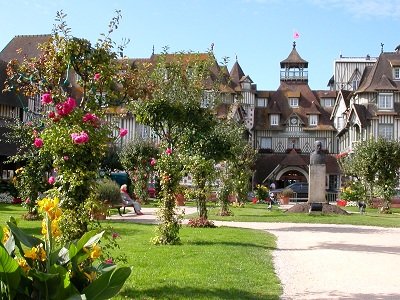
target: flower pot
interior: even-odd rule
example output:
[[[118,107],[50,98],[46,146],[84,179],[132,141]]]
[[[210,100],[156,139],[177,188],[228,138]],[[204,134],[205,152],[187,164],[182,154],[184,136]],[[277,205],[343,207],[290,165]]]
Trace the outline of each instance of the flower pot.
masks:
[[[285,205],[289,204],[289,200],[290,198],[286,196],[280,198],[281,204]]]

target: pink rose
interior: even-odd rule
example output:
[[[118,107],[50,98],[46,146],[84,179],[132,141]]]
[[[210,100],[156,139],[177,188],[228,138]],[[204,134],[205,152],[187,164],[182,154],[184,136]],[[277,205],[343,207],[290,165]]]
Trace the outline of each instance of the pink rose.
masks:
[[[43,140],[40,138],[35,138],[34,142],[34,146],[37,148],[41,148],[43,145]]]
[[[119,237],[120,236],[117,232],[113,232],[112,234],[112,238],[115,239]]]
[[[43,105],[52,103],[53,100],[51,95],[50,93],[46,93],[44,94],[43,94],[41,98],[41,102]]]
[[[94,76],[94,80],[97,81],[101,78],[101,75],[98,73],[97,72]]]
[[[156,164],[156,159],[154,158],[153,157],[150,161],[150,165],[153,166]]]
[[[55,182],[55,178],[52,176],[51,175],[48,179],[48,183],[51,185],[53,185]]]
[[[69,156],[65,155],[66,156],[63,156],[64,161],[65,161],[69,160]]]
[[[171,155],[172,153],[172,149],[171,148],[167,148],[165,152],[167,155]]]
[[[50,111],[48,115],[49,118],[54,118],[56,116],[54,111]]]
[[[87,113],[82,117],[82,121],[85,123],[90,123],[92,126],[97,127],[99,126],[100,121],[98,117],[95,114]]]
[[[61,103],[59,103],[56,105],[56,109],[57,113],[61,116],[65,116],[71,113],[73,110],[77,105],[75,99],[74,99],[70,97],[67,100]]]
[[[119,132],[119,136],[122,137],[126,136],[128,132],[128,130],[127,129],[121,128]]]
[[[83,144],[88,142],[89,141],[89,137],[87,133],[84,131],[83,130],[80,134],[78,133],[72,133],[71,136],[73,143],[78,144]]]
[[[104,263],[107,264],[113,264],[113,259],[111,258],[109,258],[105,260]]]

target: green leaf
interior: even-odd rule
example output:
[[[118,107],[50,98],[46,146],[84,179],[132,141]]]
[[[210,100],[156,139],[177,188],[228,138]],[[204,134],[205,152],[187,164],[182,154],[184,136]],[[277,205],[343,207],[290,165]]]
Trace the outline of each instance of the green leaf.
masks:
[[[44,244],[44,242],[40,239],[33,236],[27,235],[25,232],[18,228],[15,224],[11,222],[7,222],[7,224],[12,232],[16,239],[29,248],[35,247],[36,246],[40,244]]]
[[[0,246],[0,281],[5,283],[8,287],[11,294],[14,295],[16,290],[18,289],[21,278],[21,270],[16,260],[11,257],[3,246]]]
[[[113,272],[107,272],[102,275],[96,280],[83,290],[84,294],[86,295],[87,299],[96,300],[109,299],[118,294],[123,285],[131,273],[131,267],[123,267],[117,269]]]
[[[104,232],[104,231],[98,234],[96,234],[97,232],[96,230],[92,230],[92,231],[87,232],[80,238],[76,244],[77,250],[78,251],[80,251],[83,247],[87,247],[94,243],[93,239],[97,241],[100,239]]]

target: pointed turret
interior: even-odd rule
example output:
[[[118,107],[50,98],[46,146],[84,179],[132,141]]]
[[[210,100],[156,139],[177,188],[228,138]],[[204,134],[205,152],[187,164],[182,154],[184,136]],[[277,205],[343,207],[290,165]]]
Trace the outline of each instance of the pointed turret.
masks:
[[[280,77],[281,81],[301,81],[308,82],[308,72],[307,70],[308,66],[308,62],[300,57],[296,49],[296,42],[293,42],[293,48],[291,52],[288,57],[284,60],[280,62],[281,69],[281,73]]]

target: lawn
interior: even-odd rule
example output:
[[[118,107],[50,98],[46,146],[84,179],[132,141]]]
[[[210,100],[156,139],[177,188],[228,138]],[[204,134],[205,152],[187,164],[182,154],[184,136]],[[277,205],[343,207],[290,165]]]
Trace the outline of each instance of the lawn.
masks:
[[[179,233],[183,244],[174,246],[155,246],[150,243],[150,239],[154,236],[155,225],[150,225],[105,221],[102,225],[111,225],[116,232],[120,234],[119,243],[120,249],[115,251],[115,256],[123,253],[127,256],[128,262],[133,268],[133,272],[116,299],[278,299],[282,291],[279,280],[276,276],[273,269],[271,252],[275,249],[275,238],[271,235],[260,231],[225,227],[212,229],[208,228],[191,228],[184,226]],[[19,206],[0,204],[0,224],[3,224],[11,215],[18,219],[25,210]],[[40,221],[21,221],[17,222],[21,228],[28,229],[32,233],[40,233]]]

